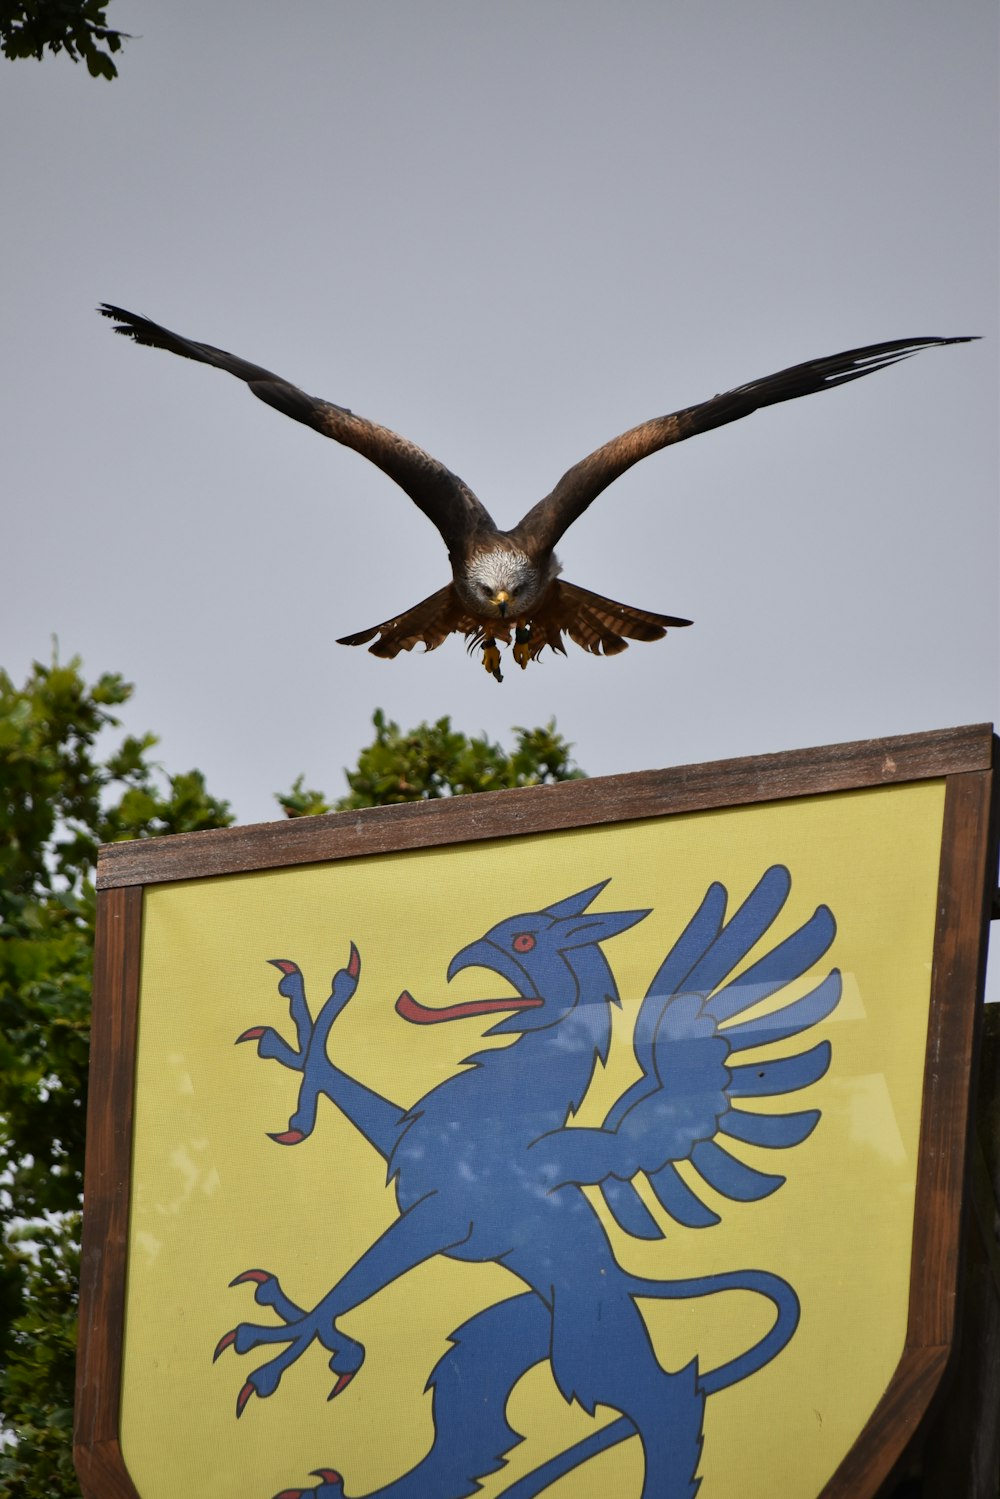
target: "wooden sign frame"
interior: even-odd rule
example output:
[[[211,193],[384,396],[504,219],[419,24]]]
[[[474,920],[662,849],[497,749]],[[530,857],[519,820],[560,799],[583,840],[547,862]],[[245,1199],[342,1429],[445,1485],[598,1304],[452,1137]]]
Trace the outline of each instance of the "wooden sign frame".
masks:
[[[120,1452],[119,1434],[138,994],[144,887],[170,882],[629,821],[940,778],[945,781],[944,821],[931,984],[932,1017],[923,1095],[907,1335],[896,1373],[859,1438],[823,1491],[822,1499],[863,1499],[876,1493],[916,1429],[942,1379],[954,1343],[970,1115],[990,905],[995,885],[997,832],[996,743],[989,725],[976,726],[591,780],[111,845],[102,849],[98,867],[98,905],[82,1266],[75,1446],[77,1470],[85,1499],[139,1499]]]

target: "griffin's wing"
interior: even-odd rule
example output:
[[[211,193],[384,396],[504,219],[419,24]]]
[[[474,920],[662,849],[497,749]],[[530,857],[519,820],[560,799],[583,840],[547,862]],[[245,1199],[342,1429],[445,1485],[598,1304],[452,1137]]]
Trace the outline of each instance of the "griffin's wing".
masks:
[[[684,627],[692,622],[686,619],[662,615],[620,603],[560,579],[551,586],[541,607],[532,614],[532,639],[536,654],[544,645],[566,654],[561,635],[566,634],[577,644],[594,654],[614,655],[626,649],[629,640],[652,641],[662,638],[670,627]]]
[[[246,382],[255,396],[290,417],[355,450],[392,478],[436,527],[450,550],[460,550],[467,536],[484,527],[492,529],[491,517],[474,494],[460,479],[419,447],[389,430],[328,401],[308,395],[279,376],[220,349],[182,337],[149,320],[107,303],[97,310],[117,323],[115,331],[142,345],[159,348],[223,370]]]
[[[607,486],[640,460],[666,446],[739,419],[763,407],[844,384],[909,357],[927,347],[971,341],[968,337],[937,338],[929,337],[881,343],[802,363],[716,396],[700,404],[643,423],[604,444],[565,473],[551,493],[530,510],[513,533],[524,543],[541,550],[553,547],[566,530]]]
[[[427,651],[434,649],[452,632],[468,634],[479,629],[478,623],[466,614],[453,588],[450,584],[403,613],[387,621],[336,641],[343,645],[363,645],[374,639],[369,651],[379,657],[393,658],[402,650],[409,650],[422,643]]]
[[[690,1228],[704,1228],[719,1222],[719,1216],[703,1199],[702,1186],[736,1202],[756,1201],[773,1193],[786,1180],[739,1159],[719,1139],[772,1150],[795,1146],[808,1138],[821,1116],[817,1109],[763,1113],[752,1106],[807,1087],[822,1078],[830,1063],[831,1044],[825,1039],[805,1050],[760,1056],[756,1051],[794,1039],[829,1016],[839,1001],[842,980],[836,968],[806,994],[750,1019],[740,1018],[807,973],[829,948],[836,931],[832,913],[821,905],[810,919],[733,978],[732,973],[771,926],[787,899],[791,881],[783,865],[770,868],[743,904],[726,923],[727,891],[715,883],[658,970],[637,1017],[633,1046],[643,1075],[611,1108],[603,1128],[630,1134],[644,1117],[651,1132],[659,1132],[662,1164],[646,1176],[656,1199],[671,1218]],[[661,1238],[663,1232],[629,1180],[608,1179],[600,1187],[612,1215],[625,1231],[642,1238]],[[752,1063],[738,1061],[741,1052],[754,1051]],[[685,1162],[686,1176],[676,1168]]]

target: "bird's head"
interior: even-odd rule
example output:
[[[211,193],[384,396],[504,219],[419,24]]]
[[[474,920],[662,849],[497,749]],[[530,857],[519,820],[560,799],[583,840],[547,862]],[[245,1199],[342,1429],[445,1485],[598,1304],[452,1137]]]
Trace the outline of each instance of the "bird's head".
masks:
[[[491,619],[520,618],[536,604],[547,581],[529,555],[521,549],[498,543],[472,554],[463,572],[462,583],[466,602],[478,617]]]

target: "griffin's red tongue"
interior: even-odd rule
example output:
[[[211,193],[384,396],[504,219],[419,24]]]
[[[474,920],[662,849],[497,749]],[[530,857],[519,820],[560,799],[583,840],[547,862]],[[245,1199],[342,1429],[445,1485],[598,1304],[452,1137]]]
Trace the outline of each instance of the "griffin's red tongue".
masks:
[[[409,992],[404,990],[396,1001],[395,1009],[401,1017],[414,1024],[432,1024],[501,1011],[514,1011],[542,1006],[543,1000],[536,998],[516,997],[467,1001],[444,1007],[428,1007],[415,1000]]]

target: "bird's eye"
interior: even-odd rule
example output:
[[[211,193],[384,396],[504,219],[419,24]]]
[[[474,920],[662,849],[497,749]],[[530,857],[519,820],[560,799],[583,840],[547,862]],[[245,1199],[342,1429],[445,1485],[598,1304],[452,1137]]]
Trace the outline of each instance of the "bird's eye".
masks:
[[[515,951],[522,953],[530,952],[536,946],[536,938],[530,933],[525,932],[515,935],[512,945]]]

